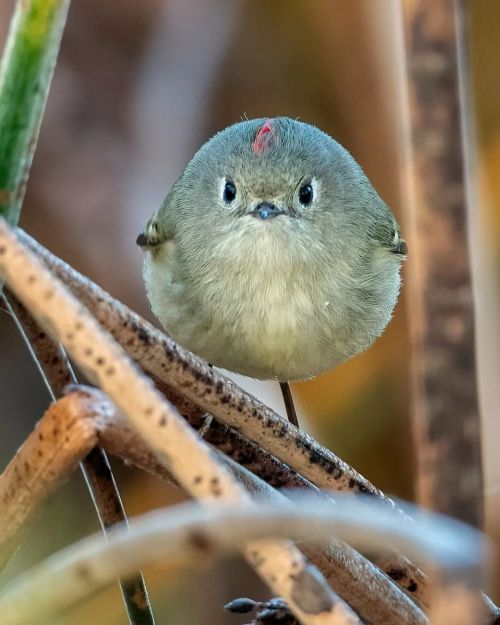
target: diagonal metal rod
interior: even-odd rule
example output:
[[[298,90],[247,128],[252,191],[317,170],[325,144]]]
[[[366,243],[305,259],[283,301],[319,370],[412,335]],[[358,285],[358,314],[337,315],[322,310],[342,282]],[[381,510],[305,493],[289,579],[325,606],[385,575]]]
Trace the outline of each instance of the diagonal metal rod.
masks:
[[[3,293],[2,302],[13,319],[39,371],[53,402],[62,395],[64,387],[69,384],[78,382],[64,350],[42,331],[23,306],[10,294]],[[106,453],[101,448],[94,448],[80,464],[81,469],[98,516],[102,530],[106,534],[107,528],[119,523],[127,523],[127,518],[121,499]],[[130,625],[156,625],[144,580],[141,571],[135,578],[129,581],[119,581],[120,586]],[[50,362],[57,374],[53,376],[43,366]]]

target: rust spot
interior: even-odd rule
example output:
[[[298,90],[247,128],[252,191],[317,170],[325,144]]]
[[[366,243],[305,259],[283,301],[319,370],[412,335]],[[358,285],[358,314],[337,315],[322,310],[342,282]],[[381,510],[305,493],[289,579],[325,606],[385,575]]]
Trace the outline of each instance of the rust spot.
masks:
[[[140,341],[146,345],[150,345],[153,341],[149,334],[140,324],[136,322],[131,322],[131,328],[135,333]]]
[[[278,429],[273,430],[273,434],[278,437],[281,438],[285,437],[287,434],[287,426],[284,425]]]
[[[220,485],[220,481],[218,477],[212,477],[210,481],[210,487],[212,494],[216,497],[220,497],[222,494],[222,490]]]
[[[192,531],[189,535],[187,540],[189,545],[199,550],[204,552],[208,552],[212,550],[212,545],[211,541],[206,534],[199,531]]]
[[[204,372],[200,371],[196,369],[191,369],[190,372],[192,374],[196,381],[203,383],[207,385],[211,385],[213,380],[212,381],[212,376]],[[209,391],[212,392],[212,389]]]
[[[361,493],[368,495],[375,495],[369,487],[369,486],[366,485],[361,483],[358,483],[357,486],[358,491]]]
[[[88,566],[87,566],[83,564],[79,564],[75,569],[76,575],[81,578],[85,580],[90,580],[91,578],[91,572]]]
[[[399,569],[391,569],[387,571],[386,572],[386,573],[389,577],[395,581],[399,581],[403,579],[405,576],[404,572]]]

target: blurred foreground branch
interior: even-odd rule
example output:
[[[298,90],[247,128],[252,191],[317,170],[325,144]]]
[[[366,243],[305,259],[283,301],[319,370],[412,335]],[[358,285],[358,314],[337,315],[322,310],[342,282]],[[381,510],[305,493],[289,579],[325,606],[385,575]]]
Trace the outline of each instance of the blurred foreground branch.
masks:
[[[447,519],[421,515],[416,525],[401,523],[400,515],[375,501],[343,500],[341,506],[300,497],[296,506],[271,505],[264,502],[252,507],[219,506],[207,508],[185,504],[172,509],[153,512],[131,521],[130,529],[116,528],[110,532],[109,540],[94,536],[83,540],[37,566],[10,584],[0,596],[0,607],[3,625],[34,625],[44,619],[52,619],[72,605],[111,583],[116,576],[126,576],[140,567],[166,559],[181,566],[196,566],[228,552],[241,549],[242,544],[291,536],[297,540],[307,539],[312,535],[326,540],[333,533],[340,538],[365,549],[386,549],[394,546],[426,559],[427,563],[440,568],[445,574],[435,591],[435,606],[441,606],[453,595],[455,603],[462,611],[458,622],[462,625],[472,625],[482,620],[478,593],[467,574],[473,573],[476,583],[481,577],[480,572],[485,563],[480,534],[465,526]],[[353,613],[343,611],[341,603],[337,603],[331,623],[336,625],[360,623]],[[449,623],[444,610],[434,612],[433,625]],[[317,600],[311,592],[314,586],[308,590],[310,608]],[[29,596],[30,602],[21,601]]]

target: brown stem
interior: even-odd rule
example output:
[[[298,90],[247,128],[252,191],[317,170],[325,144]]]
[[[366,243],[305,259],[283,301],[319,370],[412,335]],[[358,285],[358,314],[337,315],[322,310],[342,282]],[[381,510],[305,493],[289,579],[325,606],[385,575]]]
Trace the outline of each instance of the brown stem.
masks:
[[[464,162],[466,149],[462,131],[463,103],[460,98],[460,73],[458,47],[462,58],[466,57],[467,49],[463,31],[457,27],[457,12],[461,6],[462,16],[466,18],[465,4],[450,0],[408,0],[404,3],[408,78],[410,90],[410,139],[412,147],[409,182],[408,221],[410,244],[409,267],[411,278],[408,283],[412,305],[409,309],[412,346],[413,412],[418,474],[418,499],[423,505],[480,527],[483,519],[483,486],[475,361],[474,317],[467,233],[467,182]]]
[[[7,309],[12,316],[41,373],[53,401],[62,396],[64,388],[69,384],[76,384],[77,380],[62,346],[54,342],[50,336],[43,332],[28,311],[9,293],[8,297],[4,292],[2,298]],[[127,518],[115,480],[105,451],[96,447],[81,461],[80,466],[93,501],[103,532],[106,533],[106,529],[118,523],[127,522]],[[136,578],[128,581],[119,581],[120,587],[128,616],[131,625],[154,625],[155,621],[145,583],[141,571]]]
[[[4,504],[4,514],[0,516],[0,563],[5,562],[19,543],[50,494],[54,493],[68,479],[80,460],[96,445],[101,445],[106,451],[143,470],[147,471],[160,479],[171,481],[171,476],[112,402],[101,391],[87,387],[68,387],[66,396],[50,406],[0,478],[0,499]],[[340,540],[331,537],[327,540],[303,540],[300,544],[311,563],[317,567],[340,596],[351,605],[362,618],[374,625],[425,625],[425,618],[421,610],[392,582],[379,570],[349,545]],[[274,502],[279,507],[289,507],[290,503],[285,496],[239,465],[219,454],[219,458],[248,492],[261,501]],[[327,497],[325,493],[317,492],[317,500],[320,504]]]

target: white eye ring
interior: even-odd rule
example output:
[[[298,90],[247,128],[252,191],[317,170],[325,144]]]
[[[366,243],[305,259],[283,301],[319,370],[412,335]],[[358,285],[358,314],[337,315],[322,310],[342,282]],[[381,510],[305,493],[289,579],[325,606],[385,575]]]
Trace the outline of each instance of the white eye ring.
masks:
[[[231,205],[235,200],[237,196],[237,190],[236,186],[232,180],[225,177],[220,179],[219,188],[219,195],[226,205]]]
[[[319,183],[317,178],[313,178],[308,182],[302,184],[299,189],[299,203],[304,207],[310,206],[317,200],[319,188]]]
[[[313,203],[316,202],[320,194],[320,189],[321,185],[319,180],[315,177],[313,177],[310,183],[312,187],[313,191]]]

